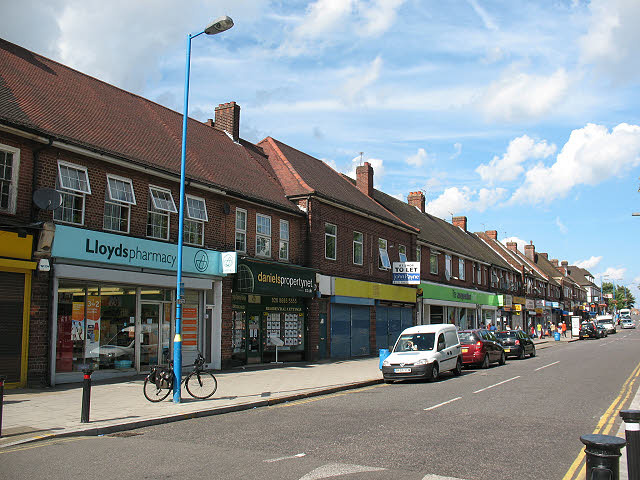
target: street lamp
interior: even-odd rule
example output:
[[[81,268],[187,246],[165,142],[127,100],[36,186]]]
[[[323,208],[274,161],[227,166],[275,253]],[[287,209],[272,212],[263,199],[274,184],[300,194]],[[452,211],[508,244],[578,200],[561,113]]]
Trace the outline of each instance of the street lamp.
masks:
[[[174,377],[175,375],[173,398],[174,403],[180,403],[181,399],[182,342],[181,331],[181,312],[183,302],[182,266],[185,190],[185,171],[188,107],[191,40],[201,34],[214,35],[225,31],[234,26],[232,19],[226,15],[215,20],[202,31],[194,35],[189,34],[187,40],[184,97],[184,106],[182,135],[181,158],[180,185],[179,226],[177,265],[176,300],[176,314],[173,358],[174,362]]]

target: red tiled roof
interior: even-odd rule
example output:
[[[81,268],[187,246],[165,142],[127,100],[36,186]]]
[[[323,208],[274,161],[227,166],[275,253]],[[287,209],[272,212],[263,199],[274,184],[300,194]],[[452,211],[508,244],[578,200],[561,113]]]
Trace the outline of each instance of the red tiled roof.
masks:
[[[285,190],[288,197],[313,194],[336,202],[340,204],[375,216],[381,219],[418,232],[417,228],[403,221],[374,200],[359,190],[352,181],[346,179],[339,173],[322,161],[270,137],[268,137],[257,144],[265,151]]]
[[[0,38],[0,122],[58,140],[179,175],[182,128],[182,115],[146,99],[120,89],[8,42]],[[287,199],[281,186],[260,149],[243,141],[236,143],[223,132],[189,118],[186,166],[187,177],[240,196],[247,197],[298,213],[297,207]]]

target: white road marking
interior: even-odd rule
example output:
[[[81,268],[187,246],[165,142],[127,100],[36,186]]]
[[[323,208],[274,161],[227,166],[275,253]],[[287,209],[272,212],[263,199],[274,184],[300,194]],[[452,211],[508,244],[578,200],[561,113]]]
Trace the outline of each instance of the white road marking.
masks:
[[[552,363],[538,368],[533,371],[538,371],[540,370],[559,363],[561,362],[557,361]]]
[[[520,378],[520,376],[516,376],[516,377],[511,378],[495,384],[484,388],[473,392],[475,394],[480,393],[487,390],[516,379]]]
[[[446,477],[438,475],[433,474],[429,474],[425,476],[422,480],[463,480],[456,477]]]
[[[283,460],[299,458],[303,457],[307,454],[303,453],[293,455],[271,459],[264,460],[264,462],[269,463],[277,462]]]
[[[462,398],[463,397],[457,397],[452,399],[433,406],[423,409],[426,411],[432,410],[445,405],[453,402],[458,400]]]
[[[381,471],[387,470],[385,468],[356,465],[342,464],[337,463],[333,464],[328,464],[317,468],[300,478],[299,480],[317,480],[346,475],[354,473],[359,473]]]

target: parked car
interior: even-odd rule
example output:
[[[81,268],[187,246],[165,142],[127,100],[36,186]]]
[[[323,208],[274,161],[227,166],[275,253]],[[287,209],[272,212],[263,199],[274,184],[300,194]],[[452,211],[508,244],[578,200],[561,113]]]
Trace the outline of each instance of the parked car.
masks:
[[[455,375],[461,375],[463,366],[460,342],[455,325],[435,324],[415,326],[405,329],[398,338],[390,355],[383,361],[382,372],[385,383],[390,383],[395,380],[414,379],[427,379],[432,381],[437,379],[441,372],[450,371]]]
[[[597,325],[602,325],[606,329],[607,333],[616,333],[615,323],[612,316],[610,315],[599,315],[597,316],[596,317],[596,321]]]
[[[462,350],[462,359],[464,365],[478,365],[484,368],[488,368],[491,363],[498,363],[503,366],[506,362],[506,354],[503,347],[495,336],[493,332],[482,329],[476,329],[474,330],[463,330],[458,333],[460,339]]]
[[[621,323],[622,328],[625,329],[631,328],[632,329],[636,328],[635,326],[635,322],[629,318],[624,318]]]
[[[501,331],[494,334],[503,347],[505,352],[506,357],[516,357],[523,360],[527,354],[533,357],[536,355],[535,345],[530,336],[526,334],[521,330],[512,330],[508,331]]]
[[[580,326],[579,333],[579,339],[581,340],[585,338],[600,338],[600,334],[596,326],[595,322],[591,321],[583,321]]]
[[[608,330],[606,326],[602,324],[598,323],[596,323],[596,327],[598,331],[600,334],[600,338],[604,338],[608,336]]]

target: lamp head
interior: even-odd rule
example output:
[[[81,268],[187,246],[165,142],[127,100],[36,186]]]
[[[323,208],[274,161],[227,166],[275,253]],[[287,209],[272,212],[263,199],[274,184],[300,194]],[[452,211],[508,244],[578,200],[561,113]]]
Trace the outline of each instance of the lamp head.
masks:
[[[215,20],[205,28],[204,32],[208,35],[214,35],[225,31],[233,27],[234,24],[232,19],[226,15]]]

